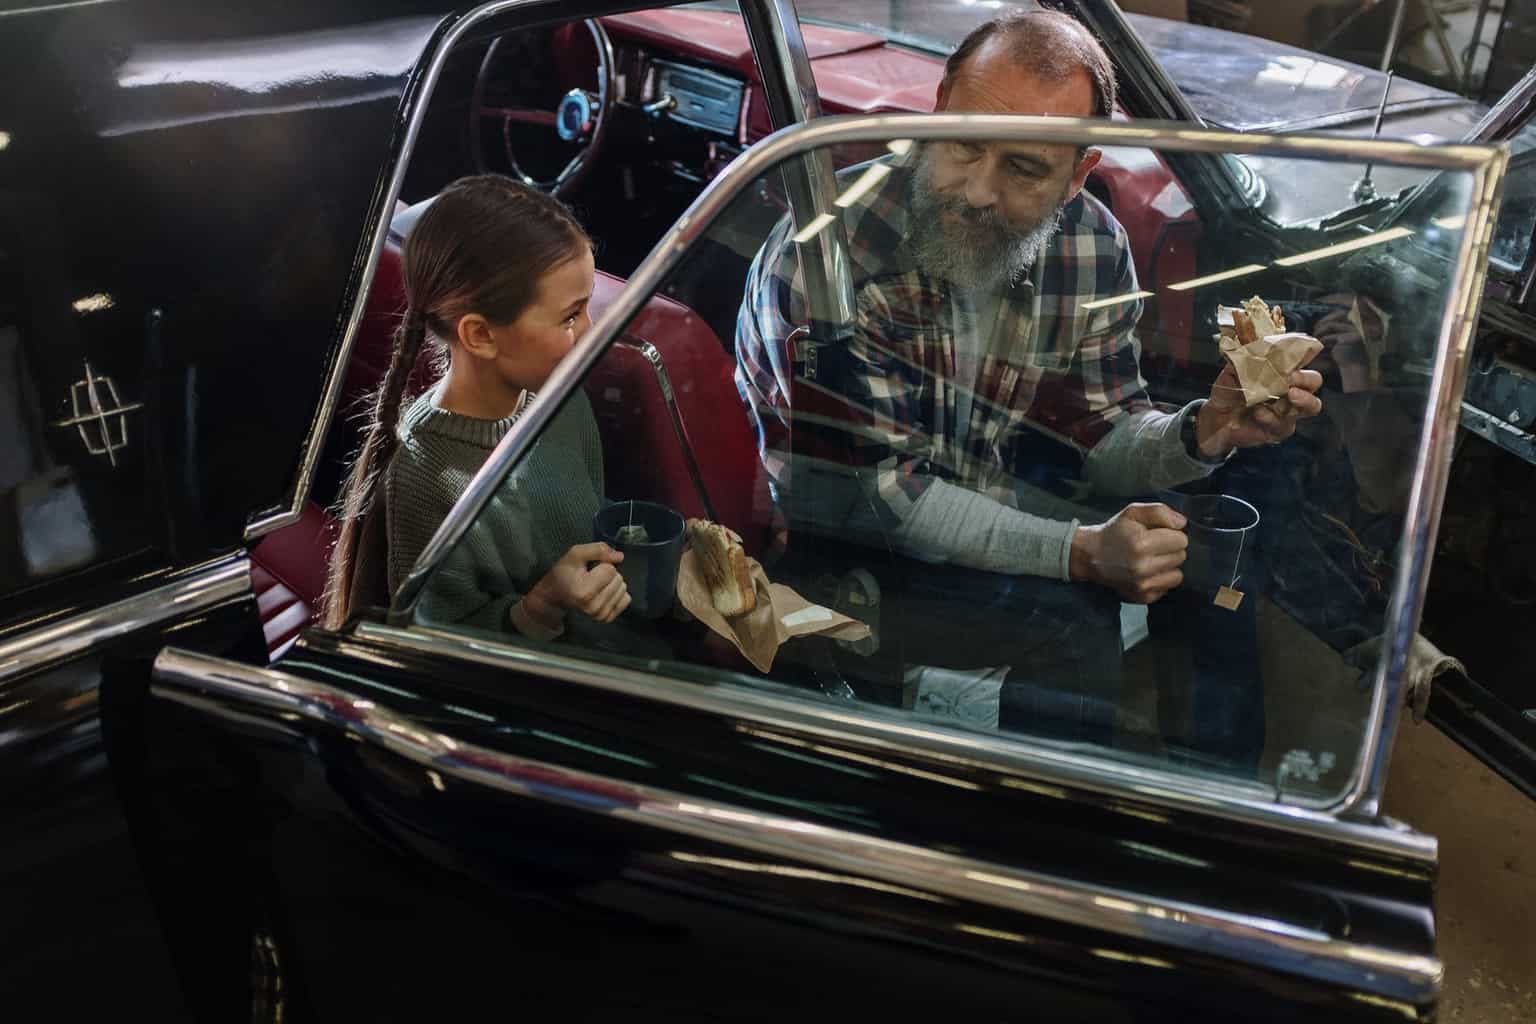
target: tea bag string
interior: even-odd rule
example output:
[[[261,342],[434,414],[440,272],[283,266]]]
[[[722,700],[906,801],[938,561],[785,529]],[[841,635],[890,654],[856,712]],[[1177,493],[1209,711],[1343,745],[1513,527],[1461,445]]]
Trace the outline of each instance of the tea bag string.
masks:
[[[1239,544],[1236,555],[1234,559],[1234,568],[1233,575],[1228,587],[1235,590],[1240,577],[1239,573],[1243,546],[1245,542],[1247,530],[1242,530],[1239,536]]]

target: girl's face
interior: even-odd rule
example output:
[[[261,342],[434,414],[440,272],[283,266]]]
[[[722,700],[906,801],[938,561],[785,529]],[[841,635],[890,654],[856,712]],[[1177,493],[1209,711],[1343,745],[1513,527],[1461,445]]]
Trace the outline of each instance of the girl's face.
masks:
[[[592,253],[584,247],[577,255],[546,272],[539,284],[534,301],[518,319],[507,325],[490,327],[496,350],[495,363],[502,377],[514,387],[536,391],[542,387],[561,359],[591,324],[588,308],[593,289],[595,267]]]

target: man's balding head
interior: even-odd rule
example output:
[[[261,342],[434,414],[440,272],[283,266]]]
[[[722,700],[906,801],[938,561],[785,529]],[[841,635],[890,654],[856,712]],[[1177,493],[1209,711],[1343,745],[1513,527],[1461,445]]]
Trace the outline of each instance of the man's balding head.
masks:
[[[971,31],[948,58],[938,97],[938,110],[949,109],[956,80],[981,73],[991,75],[1000,67],[1059,89],[1084,78],[1089,92],[1088,109],[1072,111],[1058,110],[1013,109],[1006,112],[1026,114],[1053,113],[1110,118],[1116,102],[1116,83],[1112,62],[1096,39],[1072,16],[1050,10],[1012,11],[985,22]]]

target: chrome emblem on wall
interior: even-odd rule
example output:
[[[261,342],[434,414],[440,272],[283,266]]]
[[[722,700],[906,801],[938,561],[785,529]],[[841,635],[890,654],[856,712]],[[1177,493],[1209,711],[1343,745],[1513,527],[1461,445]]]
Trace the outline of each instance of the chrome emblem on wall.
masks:
[[[105,455],[113,466],[117,464],[116,453],[129,445],[126,414],[143,408],[142,402],[123,403],[112,378],[95,373],[86,360],[84,378],[71,385],[70,400],[72,415],[52,425],[64,428],[75,427],[88,452],[96,456]]]

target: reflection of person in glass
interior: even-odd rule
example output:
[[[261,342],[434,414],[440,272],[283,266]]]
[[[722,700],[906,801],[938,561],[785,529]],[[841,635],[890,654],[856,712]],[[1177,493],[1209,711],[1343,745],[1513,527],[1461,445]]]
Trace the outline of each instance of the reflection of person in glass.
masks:
[[[1142,308],[1125,232],[1106,208],[1082,188],[1100,153],[1067,145],[939,142],[913,146],[842,175],[846,187],[879,166],[871,186],[841,210],[858,309],[848,341],[820,354],[819,391],[835,393],[842,422],[826,427],[827,412],[791,408],[791,370],[783,340],[808,319],[790,225],[781,223],[754,262],[737,330],[738,388],[757,425],[762,454],[782,504],[789,493],[789,426],[795,424],[796,474],[807,473],[804,453],[825,432],[872,479],[868,499],[832,530],[883,530],[910,556],[952,567],[915,574],[908,590],[932,586],[934,606],[953,605],[973,624],[978,603],[1028,625],[1009,631],[1014,675],[1112,699],[1118,688],[1118,600],[1151,603],[1179,585],[1186,544],[1183,516],[1161,504],[1131,504],[1104,523],[1088,525],[1022,487],[1064,442],[1083,455],[1081,474],[1099,494],[1141,496],[1207,476],[1238,448],[1284,441],[1301,418],[1318,414],[1320,375],[1304,369],[1291,376],[1287,407],[1246,409],[1230,366],[1205,399],[1170,414],[1153,409],[1140,374],[1134,329]],[[940,111],[1108,117],[1114,106],[1113,66],[1097,42],[1069,16],[1039,11],[1006,15],[977,28],[950,56],[936,101]],[[835,489],[797,479],[797,507]],[[958,645],[940,622],[921,631]],[[1000,642],[995,629],[976,640],[991,652]],[[1004,688],[1003,725],[1008,725],[1009,691]]]

